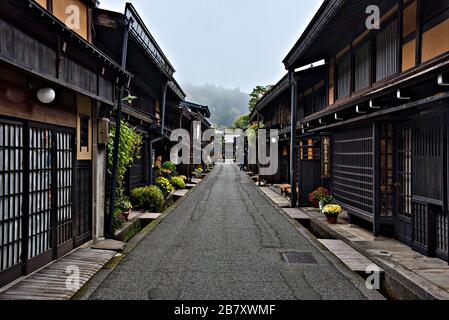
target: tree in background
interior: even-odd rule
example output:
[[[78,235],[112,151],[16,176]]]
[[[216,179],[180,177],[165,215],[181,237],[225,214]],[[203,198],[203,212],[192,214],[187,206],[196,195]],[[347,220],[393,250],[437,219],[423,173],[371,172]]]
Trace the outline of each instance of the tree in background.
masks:
[[[274,86],[271,85],[267,85],[269,86],[257,86],[255,87],[250,95],[249,107],[249,111],[252,112],[256,105],[263,96],[265,94]]]
[[[249,127],[250,123],[249,118],[249,114],[247,114],[241,116],[234,121],[234,123],[231,128],[234,129],[240,129],[245,130]]]

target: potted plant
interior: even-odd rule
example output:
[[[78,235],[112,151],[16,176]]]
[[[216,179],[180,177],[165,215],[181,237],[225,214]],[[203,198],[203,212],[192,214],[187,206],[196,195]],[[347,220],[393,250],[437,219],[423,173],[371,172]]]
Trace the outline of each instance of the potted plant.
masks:
[[[336,224],[338,220],[338,216],[342,213],[343,210],[341,206],[333,204],[328,204],[330,205],[326,205],[323,209],[323,213],[324,213],[326,217],[328,222],[331,224]]]
[[[325,193],[318,193],[315,196],[315,198],[318,202],[320,211],[323,212],[324,207],[327,205],[332,204],[333,200],[334,200],[333,196],[329,195]]]
[[[136,188],[131,191],[131,198],[134,204],[139,207],[145,211],[156,212],[163,203],[164,199],[164,196],[161,190],[156,186],[151,185],[151,186]]]
[[[129,216],[133,208],[131,203],[130,200],[126,200],[123,207],[122,217],[125,222],[129,221]]]
[[[325,195],[329,196],[329,191],[326,189],[322,187],[320,187],[309,194],[308,199],[311,204],[316,208],[319,208],[319,198],[324,196]]]

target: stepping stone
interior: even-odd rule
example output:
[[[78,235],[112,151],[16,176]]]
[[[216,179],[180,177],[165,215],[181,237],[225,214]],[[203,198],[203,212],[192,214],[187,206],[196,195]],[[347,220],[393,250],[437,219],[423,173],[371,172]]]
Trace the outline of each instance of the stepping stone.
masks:
[[[310,217],[300,210],[296,208],[283,208],[282,210],[293,219],[298,220],[310,220]]]
[[[102,240],[95,243],[92,247],[92,249],[103,250],[108,250],[117,252],[121,252],[125,249],[126,245],[124,242],[119,241],[110,239],[105,239],[107,240]]]
[[[197,185],[192,183],[190,184],[186,184],[186,189],[191,189],[195,187]]]
[[[351,270],[358,273],[365,274],[369,267],[376,266],[376,264],[360,253],[351,247],[341,240],[331,240],[319,239],[318,241],[322,244],[333,254],[347,266]],[[385,271],[378,267],[381,273]]]
[[[159,213],[143,213],[139,218],[142,220],[155,220],[161,216],[161,214]]]
[[[177,197],[183,197],[187,194],[189,190],[183,189],[182,190],[178,190],[172,193],[172,196]]]

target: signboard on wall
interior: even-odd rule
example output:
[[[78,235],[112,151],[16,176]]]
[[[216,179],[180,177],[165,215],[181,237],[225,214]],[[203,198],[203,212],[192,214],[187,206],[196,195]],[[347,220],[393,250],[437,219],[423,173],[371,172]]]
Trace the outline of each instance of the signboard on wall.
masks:
[[[321,159],[322,163],[322,177],[323,179],[327,179],[331,178],[331,138],[329,137],[322,137],[321,145],[322,147],[322,155]]]

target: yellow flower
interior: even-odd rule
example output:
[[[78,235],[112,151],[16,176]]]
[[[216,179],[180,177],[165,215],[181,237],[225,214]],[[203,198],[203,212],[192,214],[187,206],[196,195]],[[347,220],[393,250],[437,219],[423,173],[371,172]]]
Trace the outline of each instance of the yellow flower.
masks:
[[[324,206],[323,213],[330,215],[337,215],[341,214],[343,210],[341,206],[337,205],[330,205]]]

